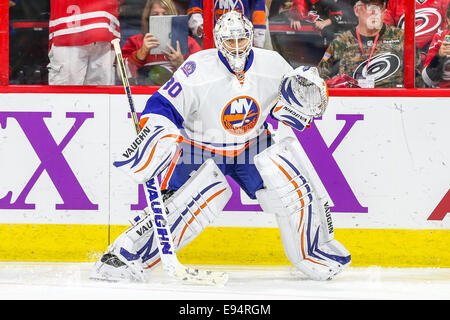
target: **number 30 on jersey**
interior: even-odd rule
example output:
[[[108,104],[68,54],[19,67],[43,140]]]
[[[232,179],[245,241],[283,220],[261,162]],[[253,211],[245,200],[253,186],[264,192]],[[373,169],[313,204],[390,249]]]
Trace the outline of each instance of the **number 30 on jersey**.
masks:
[[[165,85],[162,89],[165,90],[167,90],[168,93],[171,97],[176,98],[182,90],[182,87],[180,83],[179,82],[175,82],[175,79],[172,77]]]

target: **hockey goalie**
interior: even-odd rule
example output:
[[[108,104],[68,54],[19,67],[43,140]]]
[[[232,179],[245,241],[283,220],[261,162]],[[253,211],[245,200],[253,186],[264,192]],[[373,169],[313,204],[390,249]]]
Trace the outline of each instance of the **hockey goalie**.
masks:
[[[113,164],[128,175],[137,183],[142,183],[163,173],[161,187],[175,249],[179,251],[196,237],[219,216],[232,195],[225,176],[232,177],[251,199],[257,199],[264,211],[274,214],[278,224],[284,249],[289,261],[310,279],[328,281],[350,264],[350,254],[334,237],[325,189],[317,178],[306,170],[304,156],[297,148],[293,138],[288,137],[276,142],[265,120],[269,115],[295,130],[306,130],[315,117],[323,116],[328,103],[328,91],[325,83],[319,76],[316,68],[304,66],[293,69],[277,52],[252,47],[253,39],[253,27],[249,20],[238,12],[232,11],[223,15],[217,22],[214,29],[215,48],[201,51],[193,55],[176,71],[171,79],[149,98],[141,117],[139,135],[133,139]],[[145,282],[147,273],[156,267],[161,261],[155,238],[155,231],[148,214],[145,210],[134,219],[134,223],[110,245],[95,265],[93,278],[110,280],[130,279]]]

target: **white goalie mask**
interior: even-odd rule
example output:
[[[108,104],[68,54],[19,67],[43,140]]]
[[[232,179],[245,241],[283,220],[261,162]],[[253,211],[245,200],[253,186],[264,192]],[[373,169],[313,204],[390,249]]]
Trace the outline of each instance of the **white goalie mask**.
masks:
[[[250,21],[242,14],[236,11],[230,11],[221,16],[216,23],[214,30],[214,38],[216,47],[226,58],[231,68],[235,72],[239,72],[243,71],[248,56],[252,47],[253,39],[253,27]]]
[[[321,117],[325,111],[328,104],[329,95],[327,86],[325,82],[320,76],[316,67],[301,66],[283,76],[279,89],[279,100],[282,104],[289,105],[300,111],[304,114],[313,117]]]

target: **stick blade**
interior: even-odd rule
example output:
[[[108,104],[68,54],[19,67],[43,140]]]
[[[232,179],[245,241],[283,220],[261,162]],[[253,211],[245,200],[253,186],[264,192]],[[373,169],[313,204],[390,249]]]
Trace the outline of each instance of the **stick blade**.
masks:
[[[226,272],[213,271],[196,269],[197,268],[192,268],[181,265],[174,271],[173,276],[177,279],[183,281],[187,283],[199,285],[220,286],[224,286],[227,282],[229,277]]]

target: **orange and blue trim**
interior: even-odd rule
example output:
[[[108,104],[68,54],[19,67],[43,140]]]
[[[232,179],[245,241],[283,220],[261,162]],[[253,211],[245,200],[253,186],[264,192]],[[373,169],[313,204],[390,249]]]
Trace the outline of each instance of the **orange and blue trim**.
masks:
[[[308,255],[317,259],[324,260],[322,257],[316,254],[317,253],[329,259],[337,262],[344,265],[350,263],[351,259],[351,256],[343,256],[331,255],[319,250],[318,246],[319,232],[320,226],[318,226],[314,236],[314,239],[311,243],[312,236],[311,227],[311,223],[308,223],[306,231],[306,247],[308,251]],[[295,180],[291,176],[282,166],[272,159],[271,159],[283,173],[293,185],[299,196],[302,206],[299,230],[301,225],[301,247],[303,259],[310,261],[317,264],[322,264],[318,262],[308,258],[305,254],[304,249],[304,231],[305,233],[304,223],[302,227],[302,223],[304,215],[304,211],[303,209],[305,205],[303,198],[304,196]],[[284,157],[280,155],[277,156],[284,161],[294,172],[296,176],[300,177],[300,178],[305,185],[307,183],[306,179],[305,179],[294,165]],[[313,200],[310,188],[306,187],[308,194],[310,202],[307,208],[308,212],[308,221],[312,221],[312,200]]]
[[[221,183],[220,181],[215,183],[211,184],[198,193],[198,194],[191,202],[187,204],[187,207],[183,210],[178,218],[171,227],[171,231],[173,234],[183,218],[194,206],[194,204],[197,204],[198,208],[195,212],[192,213],[192,217],[186,223],[182,231],[178,240],[177,246],[179,246],[186,230],[189,224],[193,222],[195,218],[200,212],[207,204],[226,190],[226,188],[221,189],[212,195],[207,199],[200,205],[198,205],[198,201],[201,199],[204,194],[212,188]]]

